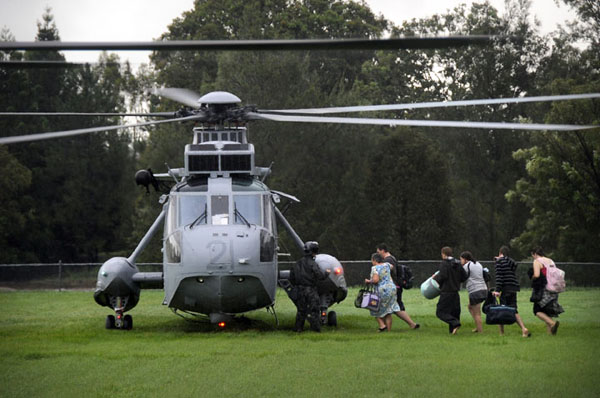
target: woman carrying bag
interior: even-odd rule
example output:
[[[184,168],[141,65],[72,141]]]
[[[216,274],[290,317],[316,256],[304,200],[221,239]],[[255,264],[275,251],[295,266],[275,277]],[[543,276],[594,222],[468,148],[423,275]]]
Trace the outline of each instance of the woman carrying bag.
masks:
[[[383,258],[379,253],[374,253],[371,258],[372,266],[370,275],[370,279],[365,279],[365,283],[374,285],[376,291],[380,299],[379,308],[377,311],[371,310],[370,314],[376,318],[379,325],[379,332],[391,330],[392,322],[392,315],[396,312],[400,311],[396,296],[396,287],[391,277],[391,269],[389,264],[383,262]]]
[[[548,290],[547,283],[547,275],[549,267],[556,267],[551,258],[546,257],[541,247],[536,247],[531,253],[534,260],[533,265],[532,285],[533,291],[531,302],[534,302],[533,311],[536,316],[545,323],[549,334],[556,335],[560,323],[558,320],[554,321],[552,317],[557,317],[565,311],[558,302],[558,292],[552,292]],[[537,294],[537,297],[532,297]]]

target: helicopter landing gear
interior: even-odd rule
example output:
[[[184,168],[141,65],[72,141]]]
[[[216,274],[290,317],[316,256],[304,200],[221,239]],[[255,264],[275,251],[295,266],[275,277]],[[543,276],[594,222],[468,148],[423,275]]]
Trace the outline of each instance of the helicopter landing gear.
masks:
[[[322,308],[320,312],[321,318],[321,324],[324,325],[337,327],[337,315],[335,311],[333,311],[327,312],[327,308]]]
[[[133,326],[133,322],[131,314],[124,315],[124,309],[127,303],[127,298],[119,297],[115,297],[110,299],[111,303],[116,315],[109,315],[106,317],[105,324],[106,329],[118,329],[131,330]]]
[[[327,318],[327,322],[328,326],[332,326],[337,327],[337,315],[335,311],[331,311],[330,313],[329,311]]]

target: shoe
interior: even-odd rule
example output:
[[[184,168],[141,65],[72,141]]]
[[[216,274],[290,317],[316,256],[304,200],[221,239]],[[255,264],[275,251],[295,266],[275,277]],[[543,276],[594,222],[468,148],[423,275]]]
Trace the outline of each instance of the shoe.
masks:
[[[531,335],[532,335],[530,331],[528,330],[526,333],[522,334],[522,337],[527,338],[531,337]]]
[[[559,320],[558,322],[557,320],[554,325],[553,325],[551,329],[551,333],[552,335],[556,335],[557,333],[558,328],[560,324]]]
[[[379,333],[380,332],[384,332],[387,331],[387,327],[382,327],[384,328],[378,328]]]
[[[452,336],[453,335],[456,335],[460,327],[460,325],[456,327],[451,331]]]
[[[414,327],[413,327],[410,329],[416,330],[420,328],[420,324],[418,323],[416,323]]]

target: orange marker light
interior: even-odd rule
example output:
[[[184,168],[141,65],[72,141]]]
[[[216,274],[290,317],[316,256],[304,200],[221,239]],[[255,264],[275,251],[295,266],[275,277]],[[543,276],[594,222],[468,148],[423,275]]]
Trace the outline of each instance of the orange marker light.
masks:
[[[224,328],[226,325],[226,323],[224,322],[219,322],[218,325],[220,328]]]
[[[343,270],[341,267],[336,267],[334,271],[335,275],[339,275],[342,274]]]

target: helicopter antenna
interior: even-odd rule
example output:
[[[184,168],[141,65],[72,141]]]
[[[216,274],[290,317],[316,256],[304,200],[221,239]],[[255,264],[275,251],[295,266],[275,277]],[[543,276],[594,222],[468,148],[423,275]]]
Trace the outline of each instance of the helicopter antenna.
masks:
[[[173,178],[176,184],[178,184],[180,181],[176,178],[175,174],[169,166],[167,162],[165,162],[165,166],[166,166],[168,170],[168,174]]]
[[[266,171],[262,177],[261,182],[264,182],[269,175],[271,174],[271,170],[274,163],[274,161],[272,161]]]

